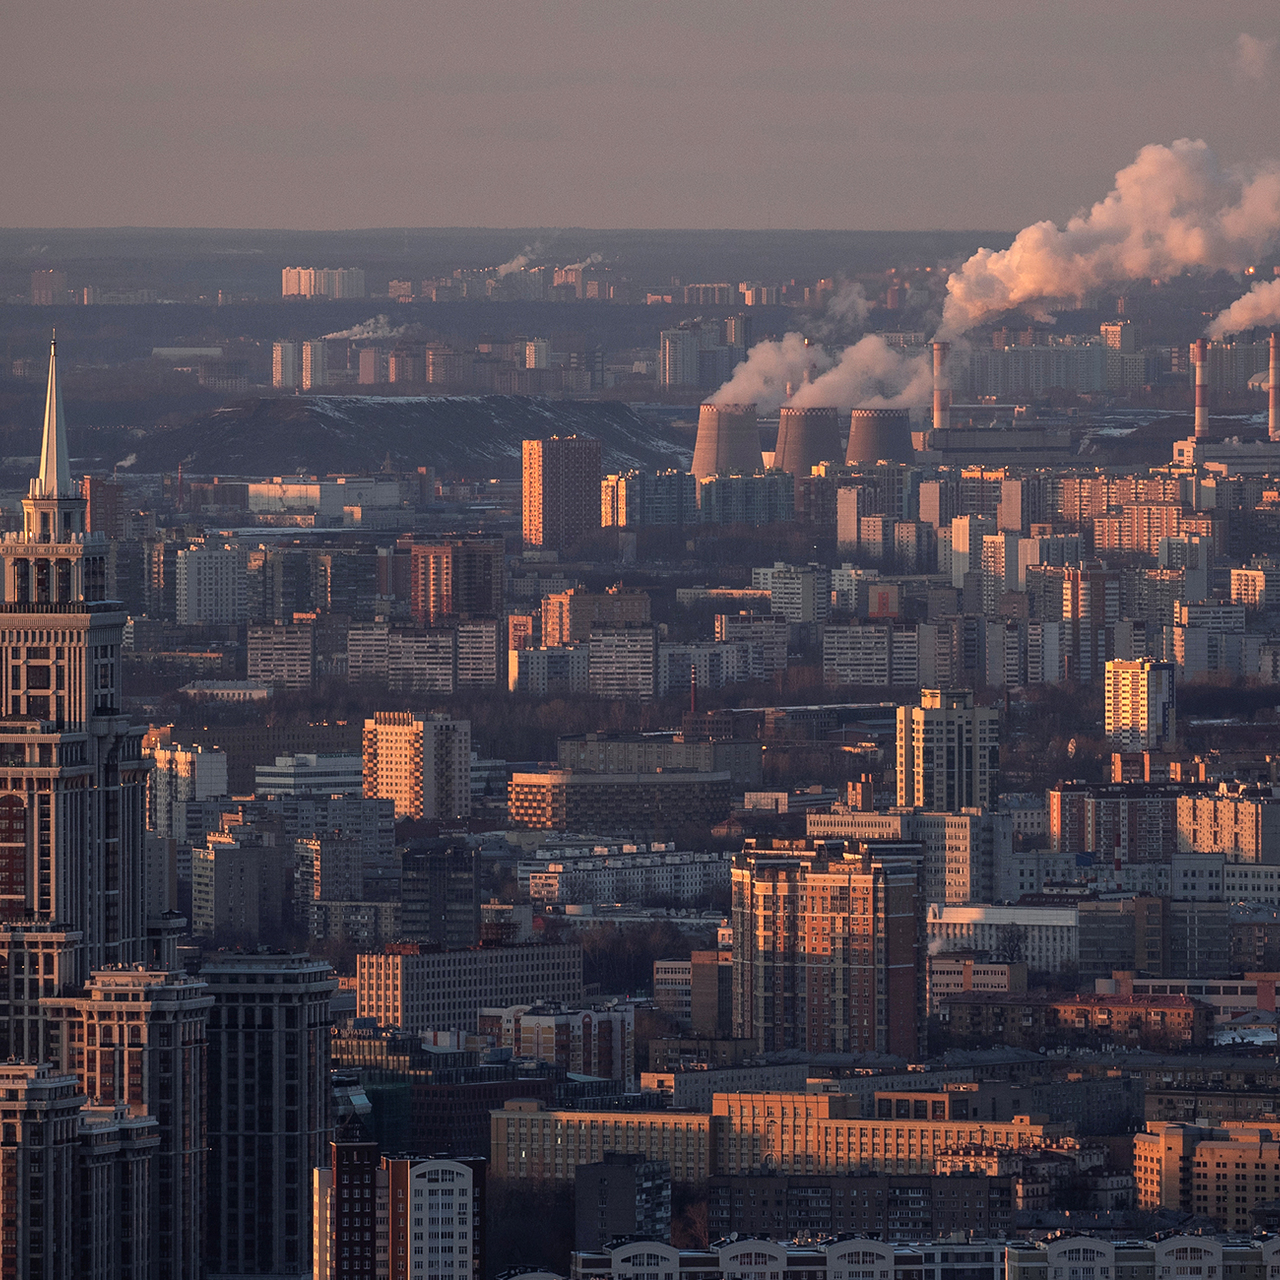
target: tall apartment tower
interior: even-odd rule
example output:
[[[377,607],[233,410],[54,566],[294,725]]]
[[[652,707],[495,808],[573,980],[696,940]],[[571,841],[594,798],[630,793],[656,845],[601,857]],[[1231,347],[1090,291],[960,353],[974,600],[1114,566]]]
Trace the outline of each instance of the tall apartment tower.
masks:
[[[736,858],[732,873],[733,966],[733,1036],[755,1041],[759,1053],[796,1049],[806,1052],[888,1052],[912,1059],[924,1049],[925,1001],[922,892],[918,859],[848,850],[844,842],[817,842],[812,850],[768,852],[748,848]]]
[[[0,727],[0,781],[10,844],[0,844],[9,874],[8,912],[55,922],[81,937],[73,978],[82,985],[92,969],[144,959],[147,928],[143,877],[147,763],[142,754],[142,732],[120,712],[120,656],[125,616],[119,605],[106,599],[108,540],[85,529],[85,502],[70,476],[65,417],[57,370],[56,347],[51,347],[40,469],[23,501],[23,530],[3,537],[4,601],[0,621],[5,719]]]
[[[526,546],[565,551],[582,537],[601,528],[601,446],[599,440],[576,436],[523,441],[523,533]]]
[[[413,1157],[384,1157],[382,1162],[388,1182],[389,1254],[386,1271],[379,1272],[390,1280],[479,1280],[484,1273],[485,1176],[488,1162],[482,1158],[424,1159]],[[443,1241],[436,1254],[422,1239]]]
[[[327,354],[326,345],[323,340],[310,340],[301,344],[301,353],[299,385],[304,390],[311,390],[323,387],[327,384]]]
[[[387,1274],[387,1232],[377,1228],[387,1217],[389,1179],[379,1161],[377,1143],[369,1139],[358,1122],[348,1122],[339,1127],[334,1141],[329,1144],[328,1164],[312,1170],[313,1221],[313,1263],[315,1280],[371,1280]]]
[[[179,972],[140,966],[94,972],[83,991],[42,1002],[55,1031],[61,1070],[77,1078],[78,1088],[98,1106],[126,1108],[131,1115],[151,1117],[153,1142],[150,1177],[152,1201],[145,1232],[134,1243],[149,1246],[151,1280],[198,1280],[201,1274],[206,1175],[207,1016],[213,1002],[204,983]]]
[[[183,843],[193,838],[187,829],[186,804],[228,795],[227,755],[217,747],[186,746],[171,742],[158,744],[149,751],[154,764],[151,774],[148,813],[148,829],[160,836]]]
[[[435,819],[471,816],[470,771],[470,722],[439,715],[418,716],[408,712],[380,712],[364,722],[364,797],[394,800],[397,818]]]
[[[301,366],[299,344],[295,341],[284,341],[273,344],[273,387],[292,390],[300,387],[301,377]]]
[[[899,706],[897,713],[897,806],[914,807],[933,812],[956,812],[965,808],[993,806],[998,782],[999,717],[996,709],[975,706],[972,691],[922,689],[920,706]]]
[[[303,954],[219,952],[211,957],[200,974],[215,1002],[208,1015],[208,1176],[205,1266],[207,1275],[300,1277],[312,1275],[311,1170],[324,1162],[332,1135],[329,1069],[330,998],[335,986],[328,963]]]
[[[419,626],[438,626],[446,618],[474,614],[500,616],[504,610],[505,548],[502,539],[459,538],[438,542],[410,545],[410,602],[413,615]]]
[[[1177,736],[1176,713],[1175,664],[1147,659],[1129,661],[1115,660],[1106,662],[1105,670],[1105,733],[1114,747],[1123,752],[1173,749]]]

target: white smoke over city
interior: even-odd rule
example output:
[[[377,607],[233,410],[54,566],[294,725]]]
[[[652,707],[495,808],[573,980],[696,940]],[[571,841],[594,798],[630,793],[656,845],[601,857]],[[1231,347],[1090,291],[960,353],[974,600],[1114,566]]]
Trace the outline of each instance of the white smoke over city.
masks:
[[[1280,322],[1280,278],[1269,281],[1257,282],[1250,291],[1219,314],[1206,329],[1207,336],[1215,339],[1260,325],[1274,325]]]
[[[349,329],[323,335],[323,340],[354,340],[395,339],[405,334],[408,326],[391,327],[387,314],[381,314]]]
[[[830,368],[799,388],[789,403],[795,407],[878,408],[906,408],[920,406],[930,401],[932,394],[932,348],[891,348],[879,334],[868,334],[841,352]]]
[[[1114,186],[1105,198],[1073,218],[1062,228],[1047,220],[1024,228],[1006,251],[979,250],[950,277],[939,338],[960,335],[993,314],[1058,298],[1081,298],[1099,288],[1126,280],[1173,275],[1189,269],[1238,271],[1255,262],[1273,244],[1280,229],[1280,165],[1270,161],[1250,169],[1221,165],[1204,141],[1181,139],[1168,146],[1155,144],[1143,147],[1132,164],[1117,173]]]
[[[567,265],[563,270],[576,270],[595,265],[603,261],[603,254],[596,252],[590,255],[583,261]]]
[[[707,402],[714,403],[755,403],[761,412],[774,412],[783,404],[799,407],[908,407],[926,404],[932,396],[932,354],[931,349],[890,347],[879,334],[869,334],[835,354],[791,331],[778,340],[764,341],[753,346],[730,378]]]
[[[501,278],[525,268],[543,254],[545,248],[539,240],[532,245],[526,245],[523,250],[497,268],[497,275]]]

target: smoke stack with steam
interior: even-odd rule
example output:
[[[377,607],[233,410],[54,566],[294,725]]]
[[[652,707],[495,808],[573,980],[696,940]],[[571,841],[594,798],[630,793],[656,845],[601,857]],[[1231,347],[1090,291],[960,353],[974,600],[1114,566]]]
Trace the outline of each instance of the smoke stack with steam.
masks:
[[[705,404],[701,405],[692,469],[699,482],[713,475],[736,473],[750,475],[762,468],[762,457],[755,404]]]
[[[1195,404],[1194,435],[1196,439],[1203,439],[1208,437],[1207,372],[1207,341],[1203,337],[1196,341],[1194,348],[1195,380]]]
[[[948,383],[947,363],[951,345],[945,341],[933,343],[934,367],[933,387],[934,391],[933,412],[933,426],[936,431],[949,428],[950,389]]]
[[[1269,409],[1268,423],[1270,441],[1280,441],[1280,335],[1273,331],[1269,338],[1269,387],[1268,391]]]

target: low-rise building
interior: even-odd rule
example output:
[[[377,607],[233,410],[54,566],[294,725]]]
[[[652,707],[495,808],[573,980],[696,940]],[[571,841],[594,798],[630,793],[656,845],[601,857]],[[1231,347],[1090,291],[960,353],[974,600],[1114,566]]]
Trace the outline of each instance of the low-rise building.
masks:
[[[533,772],[514,772],[509,787],[509,810],[512,826],[535,829],[672,834],[687,824],[704,824],[720,820],[728,814],[731,800],[731,780],[729,772],[628,773],[624,774],[590,773],[556,769]]]

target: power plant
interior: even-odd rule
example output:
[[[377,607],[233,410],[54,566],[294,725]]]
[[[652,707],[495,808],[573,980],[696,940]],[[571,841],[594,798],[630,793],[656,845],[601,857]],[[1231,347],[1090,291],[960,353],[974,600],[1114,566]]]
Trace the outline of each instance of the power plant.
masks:
[[[841,450],[837,410],[833,407],[812,407],[804,408],[783,406],[780,411],[779,429],[774,458],[774,467],[798,477],[809,476],[813,467],[823,462],[833,462],[839,459]]]
[[[845,459],[846,465],[867,465],[882,460],[910,463],[913,458],[909,411],[902,409],[876,409],[852,409],[848,445]]]
[[[737,473],[750,475],[762,469],[763,463],[755,403],[747,404],[701,404],[692,470],[698,482],[712,475]]]

